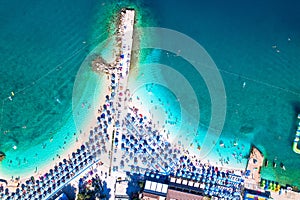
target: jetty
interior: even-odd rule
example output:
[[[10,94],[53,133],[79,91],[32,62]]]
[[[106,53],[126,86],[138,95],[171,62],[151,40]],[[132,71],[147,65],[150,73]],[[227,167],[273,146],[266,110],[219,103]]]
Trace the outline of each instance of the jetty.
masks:
[[[247,165],[246,172],[248,173],[247,182],[250,182],[257,185],[260,183],[261,178],[260,174],[261,168],[263,165],[264,157],[262,153],[259,149],[254,146],[252,146],[250,154]]]
[[[115,83],[118,87],[116,87],[118,99],[117,97],[113,103],[116,110],[120,115],[115,119],[115,123],[122,120],[122,118],[125,114],[123,111],[127,108],[125,99],[123,101],[123,95],[127,89],[128,77],[131,63],[130,61],[132,53],[133,40],[133,36],[135,17],[135,10],[127,8],[121,10],[118,27],[117,36],[117,40],[120,41],[120,54],[116,62],[116,68],[113,70],[116,74]],[[115,126],[112,132],[112,139],[110,151],[110,156],[109,175],[111,174],[114,149],[114,141],[118,139],[118,135],[115,134],[123,131]]]
[[[298,122],[297,127],[296,134],[293,144],[293,151],[298,154],[300,154],[300,148],[299,150],[298,145],[300,138],[300,114],[298,114],[297,119],[297,124]]]

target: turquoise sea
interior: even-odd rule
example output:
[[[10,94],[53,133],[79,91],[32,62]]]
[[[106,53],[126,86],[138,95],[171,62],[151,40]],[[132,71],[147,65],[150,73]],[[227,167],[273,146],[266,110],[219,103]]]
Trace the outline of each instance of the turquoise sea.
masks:
[[[300,176],[299,171],[300,155],[294,153],[291,147],[295,136],[296,124],[296,118],[300,105],[300,84],[299,80],[300,60],[300,27],[298,26],[300,19],[298,12],[300,5],[299,1],[228,1],[176,1],[176,3],[168,1],[151,1],[148,6],[153,8],[153,14],[159,26],[176,30],[187,35],[195,40],[204,47],[216,64],[222,77],[226,91],[227,107],[226,119],[222,134],[212,154],[228,159],[231,165],[248,162],[244,157],[249,153],[250,145],[254,144],[263,152],[270,163],[268,167],[262,169],[262,177],[284,183],[300,185]],[[206,132],[211,116],[211,100],[205,84],[200,75],[195,76],[195,72],[186,61],[178,57],[174,58],[163,52],[158,62],[175,68],[187,77],[197,94],[201,117],[199,131]],[[191,140],[201,141],[203,136],[200,132],[199,136],[191,136]],[[286,172],[278,167],[280,161],[286,166]],[[226,148],[219,147],[220,140],[224,143]],[[277,164],[277,168],[272,167],[273,159]],[[233,146],[236,141],[239,146]]]
[[[93,85],[93,87],[85,87],[84,95],[75,92],[83,88],[77,87],[73,88],[77,73],[84,59],[95,46],[107,37],[113,16],[123,5],[112,2],[100,1],[51,1],[31,1],[23,2],[6,0],[0,2],[0,47],[0,72],[1,76],[0,93],[1,104],[0,123],[0,150],[6,154],[6,158],[0,165],[0,176],[7,178],[28,175],[43,168],[48,162],[61,155],[65,149],[75,143],[80,133],[81,124],[89,113],[90,104],[93,99],[91,94],[95,91],[95,84],[100,82],[91,72],[85,78],[84,86]],[[80,113],[80,117],[76,114],[74,118],[72,113]],[[81,103],[87,104],[83,109]],[[73,103],[73,89],[75,101]],[[81,96],[81,102],[77,101]],[[82,110],[71,110],[77,108]],[[8,100],[11,95],[12,100]]]
[[[256,145],[271,162],[276,158],[277,168],[270,166],[261,170],[264,178],[300,186],[300,175],[297,170],[300,164],[300,155],[295,154],[291,148],[296,126],[295,121],[297,112],[300,112],[300,72],[300,14],[299,16],[300,4],[297,0],[279,1],[209,1],[128,1],[120,3],[112,1],[29,1],[25,2],[4,0],[0,2],[0,97],[1,101],[0,130],[0,151],[5,152],[7,157],[0,165],[0,176],[7,177],[30,174],[47,163],[73,144],[80,133],[81,122],[89,113],[88,106],[82,108],[81,103],[91,104],[92,94],[95,88],[88,87],[78,105],[72,104],[72,95],[78,95],[73,88],[77,73],[83,61],[96,45],[107,38],[107,32],[114,13],[121,7],[130,5],[139,9],[139,26],[157,26],[172,29],[187,35],[203,46],[217,66],[225,86],[227,104],[226,121],[220,137],[212,153],[229,161],[229,165],[238,165],[247,161],[244,157],[248,155],[251,143]],[[164,51],[156,50],[143,50],[141,63],[160,63],[171,67],[186,77],[197,95],[201,118],[199,127],[188,131],[189,123],[195,123],[192,119],[187,123],[178,119],[181,124],[186,123],[187,139],[191,149],[201,146],[211,118],[211,100],[203,78],[192,70],[192,66],[180,57]],[[153,85],[152,90],[152,105],[163,105],[167,112],[171,121],[181,114],[178,110],[179,103],[175,101],[176,97],[165,87]],[[74,119],[72,108],[85,109],[79,118]],[[100,83],[92,74],[85,79],[87,84]],[[168,85],[173,83],[166,77],[156,76]],[[141,75],[148,70],[142,66],[138,70]],[[284,163],[286,172],[278,167],[280,162]],[[222,140],[226,148],[221,148],[218,143]],[[183,133],[178,133],[176,139],[181,140]],[[7,98],[14,93],[11,101]],[[188,114],[192,118],[194,114]],[[232,145],[237,142],[237,146]]]

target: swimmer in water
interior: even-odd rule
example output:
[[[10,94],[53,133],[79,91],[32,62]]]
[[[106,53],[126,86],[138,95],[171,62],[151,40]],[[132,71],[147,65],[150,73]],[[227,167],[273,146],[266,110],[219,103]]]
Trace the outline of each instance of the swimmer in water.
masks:
[[[61,104],[61,100],[60,102],[59,98],[56,98],[56,101],[60,104]]]
[[[246,82],[243,82],[243,88],[245,88],[246,84]]]

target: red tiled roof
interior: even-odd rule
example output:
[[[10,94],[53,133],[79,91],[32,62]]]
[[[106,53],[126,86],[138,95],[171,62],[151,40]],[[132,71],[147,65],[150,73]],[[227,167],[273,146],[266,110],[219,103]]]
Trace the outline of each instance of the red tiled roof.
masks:
[[[142,194],[143,197],[141,198],[144,200],[159,200],[159,196],[157,195],[152,194],[144,192]]]
[[[203,196],[197,195],[192,194],[183,192],[170,189],[168,189],[167,198],[165,199],[170,200],[202,200],[203,198]]]

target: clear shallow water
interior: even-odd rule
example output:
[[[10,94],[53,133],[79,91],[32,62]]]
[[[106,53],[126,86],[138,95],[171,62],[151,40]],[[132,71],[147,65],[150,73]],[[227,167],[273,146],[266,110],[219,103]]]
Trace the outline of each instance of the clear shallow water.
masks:
[[[285,164],[287,170],[283,171],[279,168],[263,168],[263,176],[277,181],[299,185],[300,176],[297,170],[300,163],[300,157],[292,152],[291,145],[294,138],[296,110],[299,106],[300,90],[299,76],[300,54],[299,5],[298,1],[278,2],[270,1],[266,2],[252,1],[247,4],[238,1],[206,3],[192,1],[188,4],[184,1],[164,1],[113,3],[92,1],[88,3],[82,1],[75,3],[73,1],[52,3],[42,2],[24,3],[8,1],[1,3],[0,10],[0,62],[0,86],[2,103],[0,150],[7,153],[7,158],[0,166],[0,174],[8,176],[26,171],[30,173],[35,170],[35,166],[42,166],[55,155],[64,151],[60,148],[66,140],[65,148],[75,142],[73,134],[76,130],[72,114],[72,96],[74,80],[83,58],[101,41],[107,36],[102,35],[109,27],[105,20],[111,20],[111,14],[121,7],[131,4],[139,8],[142,16],[139,21],[148,21],[142,25],[151,24],[173,29],[188,35],[200,43],[206,49],[217,65],[224,81],[227,97],[227,114],[224,128],[220,139],[225,143],[226,149],[218,146],[219,141],[215,141],[217,145],[212,153],[216,155],[217,160],[221,157],[230,160],[230,165],[237,165],[247,160],[242,158],[249,153],[250,144],[254,144],[260,148],[269,160],[276,159]],[[201,111],[201,118],[197,136],[190,134],[187,143],[193,142],[192,149],[202,142],[210,120],[211,104],[205,82],[191,70],[186,70],[189,64],[182,59],[168,56],[165,52],[144,52],[145,63],[158,62],[171,66],[188,78],[197,95]],[[163,100],[164,105],[170,104],[170,109],[174,116],[180,115],[174,94],[169,93],[158,86],[153,94]],[[7,99],[12,90],[15,94],[12,102]],[[86,91],[87,97],[82,100],[87,102],[92,91]],[[97,83],[97,79],[92,78],[85,80]],[[35,151],[40,151],[43,156],[35,156]],[[18,145],[17,151],[12,149],[13,145]],[[167,81],[166,77],[157,77],[161,79]],[[232,144],[237,141],[238,147]],[[53,135],[53,143],[49,142]],[[82,117],[88,113],[87,109]],[[47,147],[43,149],[45,142]],[[28,162],[24,162],[25,156]],[[271,47],[277,45],[276,49]]]

